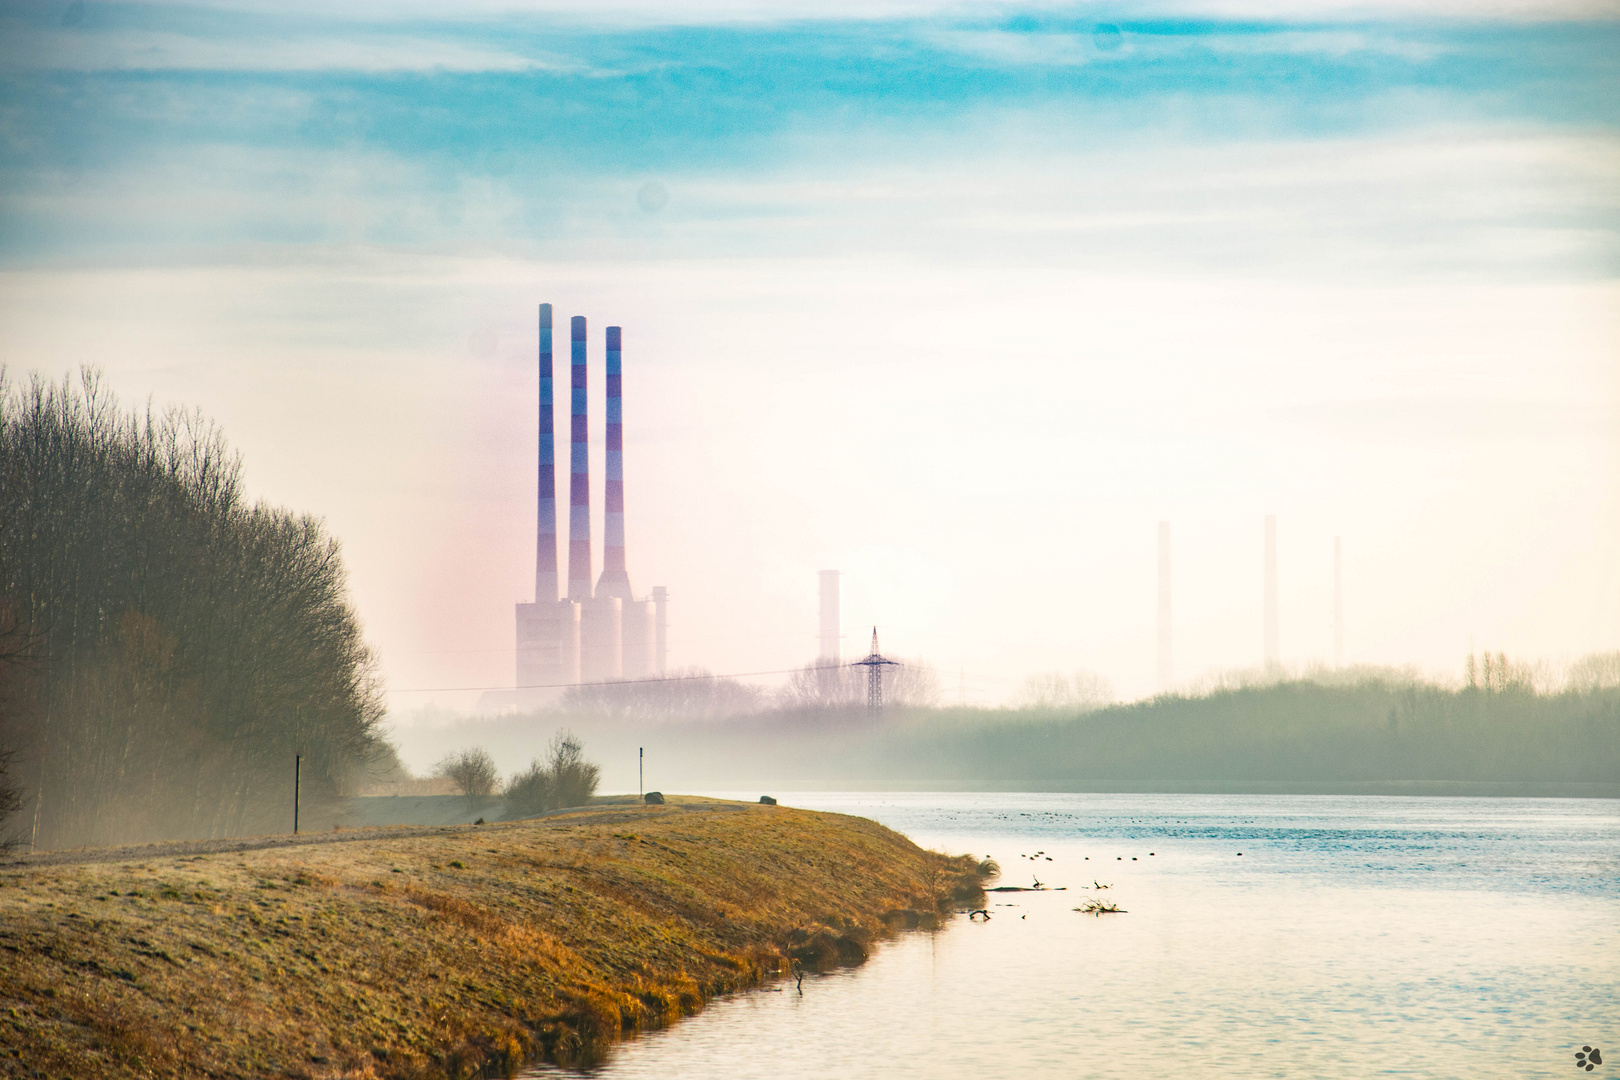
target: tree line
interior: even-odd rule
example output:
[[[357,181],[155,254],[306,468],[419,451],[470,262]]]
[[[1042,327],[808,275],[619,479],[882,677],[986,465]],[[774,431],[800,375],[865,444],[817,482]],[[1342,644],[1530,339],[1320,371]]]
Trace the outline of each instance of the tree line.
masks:
[[[891,707],[879,723],[852,712],[841,722],[807,723],[803,714],[783,710],[660,725],[598,720],[589,730],[593,747],[606,761],[634,762],[641,746],[661,777],[677,777],[687,789],[890,789],[992,791],[1346,791],[1416,793],[1620,794],[1620,654],[1597,654],[1572,666],[1566,679],[1538,675],[1544,690],[1522,674],[1534,666],[1494,655],[1487,680],[1483,659],[1475,659],[1476,682],[1446,686],[1393,671],[1343,670],[1271,679],[1232,677],[1208,689],[1125,703],[1098,703],[1085,680],[1069,677],[1062,702],[1046,678],[1035,683],[1036,701],[1021,708]],[[513,718],[479,725],[479,739],[498,750],[521,745],[534,720]]]
[[[372,659],[349,601],[338,543],[317,519],[244,498],[241,463],[216,426],[194,411],[125,410],[92,369],[56,384],[35,376],[17,383],[0,367],[0,763],[0,809],[9,785],[17,811],[1,826],[10,838],[44,848],[256,833],[290,828],[294,755],[303,756],[304,820],[314,820],[374,762],[393,758],[377,731],[384,710]]]

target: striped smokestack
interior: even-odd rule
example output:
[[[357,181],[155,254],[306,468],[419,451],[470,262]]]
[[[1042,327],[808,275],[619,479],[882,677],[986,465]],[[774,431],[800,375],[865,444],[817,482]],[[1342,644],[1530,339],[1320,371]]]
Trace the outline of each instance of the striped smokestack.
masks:
[[[620,326],[609,326],[606,331],[606,462],[603,572],[597,584],[596,595],[614,597],[629,601],[633,598],[626,567],[625,550],[624,513],[622,384],[622,338]]]
[[[591,548],[587,414],[587,377],[586,356],[587,322],[585,317],[576,316],[571,319],[571,463],[570,488],[570,534],[568,600],[588,601],[592,597]]]
[[[552,329],[553,325],[552,304],[546,303],[539,306],[539,425],[537,527],[535,602],[541,604],[557,602],[559,594],[556,503]]]

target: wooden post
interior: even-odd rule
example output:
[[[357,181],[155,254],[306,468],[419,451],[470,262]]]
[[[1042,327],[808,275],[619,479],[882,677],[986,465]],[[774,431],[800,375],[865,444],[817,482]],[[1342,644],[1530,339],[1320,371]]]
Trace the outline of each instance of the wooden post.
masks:
[[[295,794],[294,817],[294,834],[297,835],[299,831],[299,807],[301,791],[301,755],[295,755]]]

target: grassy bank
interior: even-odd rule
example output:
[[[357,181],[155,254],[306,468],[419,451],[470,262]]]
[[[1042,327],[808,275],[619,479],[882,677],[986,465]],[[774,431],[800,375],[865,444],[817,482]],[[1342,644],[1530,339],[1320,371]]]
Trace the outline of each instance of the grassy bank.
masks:
[[[88,855],[80,862],[13,861],[0,867],[0,1071],[17,1076],[170,1076],[435,1077],[501,1073],[530,1058],[585,1061],[628,1031],[666,1024],[720,993],[754,986],[798,960],[811,970],[860,961],[874,940],[899,926],[927,924],[976,881],[971,859],[947,860],[866,819],[736,803],[674,799],[667,806],[611,805],[526,822],[405,831],[359,840],[340,832],[330,842],[197,854],[180,847]]]

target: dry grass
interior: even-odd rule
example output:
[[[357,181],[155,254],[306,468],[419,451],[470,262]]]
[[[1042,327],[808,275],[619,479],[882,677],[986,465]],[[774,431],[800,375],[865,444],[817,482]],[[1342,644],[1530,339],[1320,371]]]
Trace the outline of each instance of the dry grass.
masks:
[[[10,864],[0,870],[0,1071],[11,1076],[137,1077],[246,1076],[421,1078],[506,1073],[529,1059],[587,1062],[628,1031],[668,1024],[719,994],[755,985],[798,962],[811,970],[864,960],[872,941],[896,927],[928,925],[976,885],[974,861],[932,854],[868,820],[774,807],[673,798],[663,807],[613,806],[535,820],[351,841],[251,851],[70,865]]]

